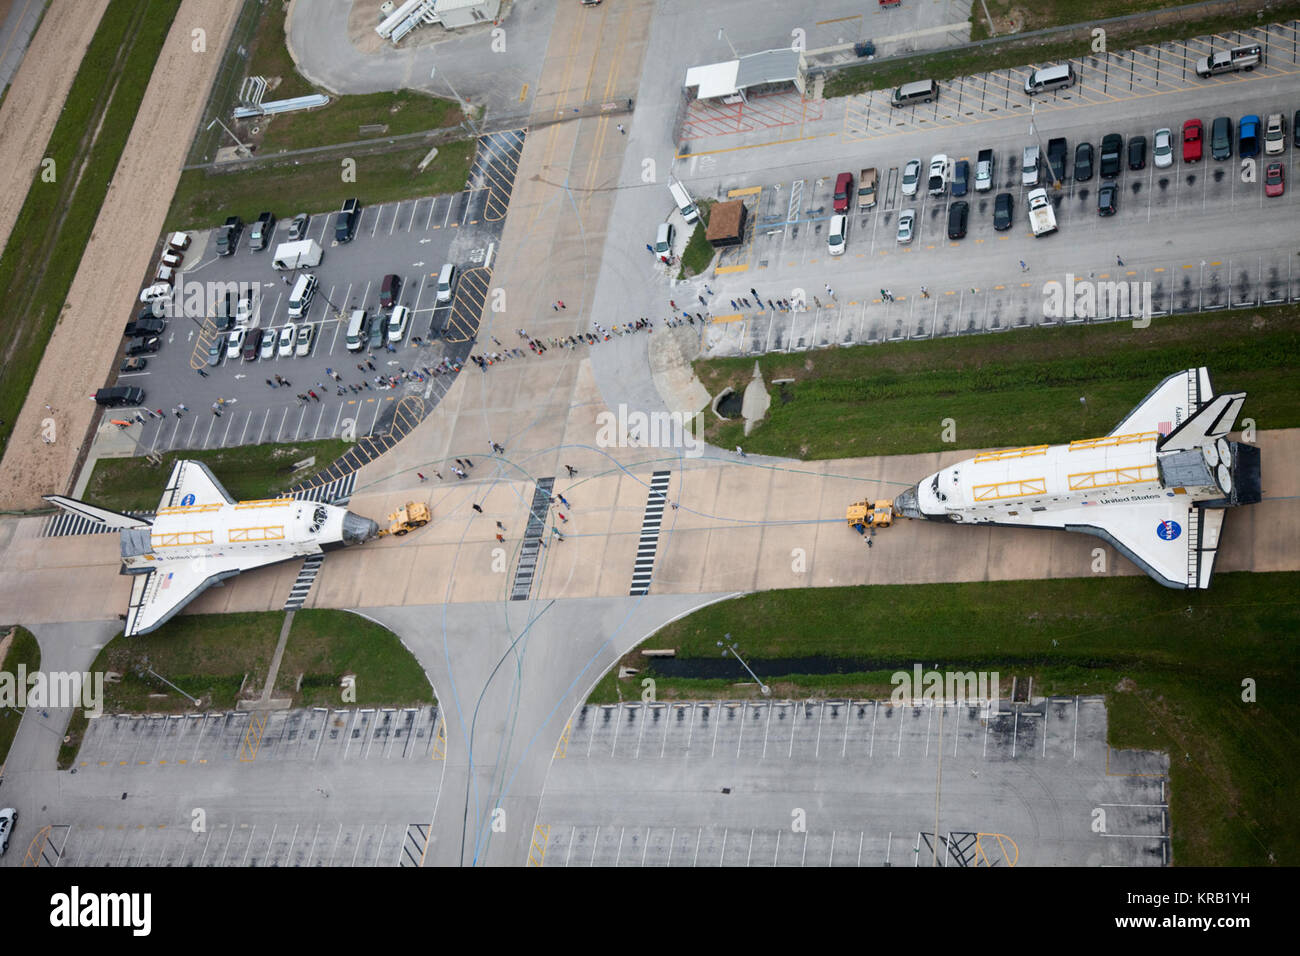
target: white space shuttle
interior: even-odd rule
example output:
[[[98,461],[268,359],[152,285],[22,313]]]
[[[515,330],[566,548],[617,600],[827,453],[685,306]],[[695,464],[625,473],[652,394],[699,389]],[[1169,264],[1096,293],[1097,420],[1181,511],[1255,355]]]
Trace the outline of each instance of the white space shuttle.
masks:
[[[122,574],[135,575],[126,616],[125,637],[154,631],[208,587],[246,570],[366,541],[379,533],[377,523],[334,505],[288,497],[235,502],[204,464],[191,460],[176,461],[153,519],[133,517],[62,496],[46,495],[44,499],[72,513],[121,529]]]
[[[1226,508],[1261,500],[1260,452],[1256,446],[1227,440],[1245,398],[1245,393],[1215,396],[1207,367],[1200,367],[1168,376],[1105,437],[1078,440],[1066,445],[1045,445],[989,451],[938,471],[895,499],[895,511],[903,516],[968,524],[995,524],[1086,532],[1107,541],[1161,584],[1171,588],[1196,589],[1209,587]]]

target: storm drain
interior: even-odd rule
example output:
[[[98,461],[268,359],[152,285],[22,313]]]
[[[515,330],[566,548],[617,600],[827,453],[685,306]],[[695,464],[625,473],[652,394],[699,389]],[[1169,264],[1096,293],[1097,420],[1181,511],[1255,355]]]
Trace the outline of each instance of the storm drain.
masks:
[[[659,471],[652,474],[630,590],[630,596],[646,595],[650,586],[657,549],[657,544],[662,524],[670,471]]]

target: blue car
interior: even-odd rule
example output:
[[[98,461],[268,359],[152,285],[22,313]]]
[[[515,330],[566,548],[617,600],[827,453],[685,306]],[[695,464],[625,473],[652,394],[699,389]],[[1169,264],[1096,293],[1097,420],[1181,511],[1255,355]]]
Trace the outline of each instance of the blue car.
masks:
[[[1256,115],[1248,115],[1241,118],[1238,129],[1239,157],[1248,158],[1258,155],[1259,149],[1260,118]]]
[[[965,160],[960,160],[955,163],[954,169],[954,173],[951,185],[951,192],[952,196],[957,197],[963,196],[967,193],[969,180],[970,166],[969,162]]]

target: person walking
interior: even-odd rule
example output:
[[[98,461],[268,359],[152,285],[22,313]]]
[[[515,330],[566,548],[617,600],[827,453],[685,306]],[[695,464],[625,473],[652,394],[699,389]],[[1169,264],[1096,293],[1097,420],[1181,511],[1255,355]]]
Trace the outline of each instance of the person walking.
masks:
[[[504,543],[504,536],[500,533],[496,533],[496,540],[499,542]]]
[[[567,523],[568,519],[563,513],[557,510],[557,515],[563,523]]]
[[[561,494],[557,494],[558,500],[566,507],[571,507],[569,503],[565,497]]]
[[[646,247],[647,251],[651,253],[652,255],[654,254],[654,250],[652,245],[648,243],[647,242]]]
[[[751,287],[750,291],[753,298],[757,300],[761,300],[761,296],[757,292],[755,288]]]
[[[495,522],[497,527],[500,531],[504,532],[508,530],[499,519]]]
[[[1123,259],[1117,254],[1116,258],[1117,262],[1117,266],[1123,267],[1125,265]]]
[[[748,457],[743,450],[742,446],[738,445],[736,447],[736,452],[739,457],[743,458]]]
[[[467,468],[472,469],[474,466],[471,460],[470,461],[467,457],[464,461]]]
[[[219,406],[214,402],[211,407],[214,416],[220,418],[222,413]]]
[[[313,401],[320,402],[320,398],[314,390],[309,389],[307,394]]]
[[[483,513],[483,510],[479,504],[473,502],[472,506],[473,510],[481,514]]]
[[[926,286],[920,286],[920,291],[923,298],[928,299],[930,295]]]
[[[421,482],[427,481],[426,476],[422,473],[417,471],[417,476]]]
[[[570,465],[566,464],[563,466],[567,472],[569,477],[573,477],[578,471]]]
[[[565,540],[565,536],[559,529],[557,526],[553,525],[552,530],[557,539],[561,541]]]
[[[1028,271],[1028,267],[1024,260],[1019,260],[1019,265],[1022,272]]]
[[[626,135],[625,127],[621,124],[616,124],[616,127],[621,134]]]
[[[276,383],[271,379],[267,378],[265,381],[270,388],[274,389],[278,387]]]
[[[204,378],[208,378],[208,372],[201,368],[196,369],[197,374]]]
[[[440,481],[445,480],[439,471],[435,470],[435,475]]]

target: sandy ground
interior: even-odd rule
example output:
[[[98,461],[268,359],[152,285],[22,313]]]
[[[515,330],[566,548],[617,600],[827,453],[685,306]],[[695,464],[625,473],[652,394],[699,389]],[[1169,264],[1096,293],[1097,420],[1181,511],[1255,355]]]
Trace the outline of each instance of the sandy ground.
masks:
[[[0,250],[6,244],[78,68],[109,0],[53,0],[29,47],[0,112],[0,168],[8,172],[10,183],[21,187],[0,190]]]
[[[120,327],[129,318],[156,247],[180,171],[240,5],[225,0],[184,0],[170,31],[67,300],[0,467],[0,509],[26,509],[44,506],[40,494],[69,490],[81,443],[86,440],[96,408],[88,396],[105,382],[121,340]],[[11,103],[40,102],[52,126],[65,96],[53,100],[27,73],[49,63],[51,74],[67,67],[69,85],[80,59],[59,45],[57,55],[37,50],[52,27],[64,19],[84,19],[88,5],[104,6],[104,0],[56,0],[27,56],[0,118],[6,146],[10,140],[47,142],[46,136],[12,136],[7,116]],[[206,33],[206,53],[191,52],[191,31],[202,28]],[[42,441],[43,419],[54,419],[57,439],[50,445]],[[33,168],[38,160],[23,154],[16,159]],[[15,95],[24,84],[29,95]],[[69,17],[66,8],[75,8],[76,15]]]

